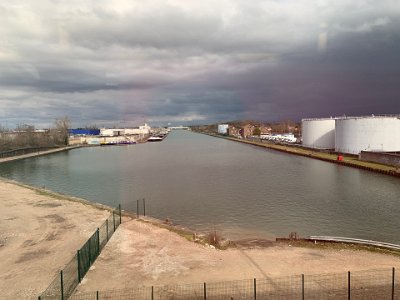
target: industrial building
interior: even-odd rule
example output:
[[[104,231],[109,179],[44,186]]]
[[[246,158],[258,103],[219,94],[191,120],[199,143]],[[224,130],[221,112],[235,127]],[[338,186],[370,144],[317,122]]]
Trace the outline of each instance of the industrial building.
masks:
[[[312,148],[327,149],[335,149],[335,118],[322,118],[320,119],[302,119],[302,142],[303,146]]]
[[[333,149],[337,152],[351,154],[358,154],[362,151],[387,152],[393,152],[400,151],[400,115],[384,116],[380,116],[370,115],[372,116],[341,117],[322,119],[303,119],[302,122],[302,141],[303,146],[318,149]]]
[[[347,117],[337,118],[335,124],[335,151],[338,152],[354,154],[358,154],[362,151],[387,152],[391,152],[400,151],[400,115],[398,116],[380,116],[358,117]]]
[[[100,130],[98,129],[85,129],[79,128],[77,129],[69,129],[68,132],[70,136],[95,136],[100,135]]]
[[[218,127],[218,134],[228,134],[228,130],[229,126],[228,124],[219,124]]]
[[[151,127],[147,124],[145,123],[144,125],[134,128],[118,128],[120,129],[112,128],[101,128],[100,131],[100,135],[103,136],[113,136],[134,135],[146,135],[150,134],[151,130]]]

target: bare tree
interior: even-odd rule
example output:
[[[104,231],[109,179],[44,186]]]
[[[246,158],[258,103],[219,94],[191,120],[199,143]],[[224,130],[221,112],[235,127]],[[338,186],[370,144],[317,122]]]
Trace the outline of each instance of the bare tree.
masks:
[[[71,123],[70,119],[66,116],[65,117],[60,119],[56,119],[55,124],[56,128],[55,129],[57,133],[58,137],[56,140],[56,143],[59,143],[64,145],[68,145],[69,140],[69,136],[68,129],[70,128],[71,124]]]

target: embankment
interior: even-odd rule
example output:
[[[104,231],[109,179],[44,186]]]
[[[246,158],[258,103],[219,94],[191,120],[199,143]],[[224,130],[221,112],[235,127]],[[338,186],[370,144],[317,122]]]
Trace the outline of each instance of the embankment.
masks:
[[[49,150],[43,151],[39,151],[26,154],[13,156],[4,158],[0,158],[0,164],[3,163],[18,160],[35,157],[46,155],[59,152],[72,150],[73,149],[81,147],[79,146],[66,146],[68,147],[63,147]]]
[[[400,177],[400,172],[397,167],[392,166],[369,162],[358,160],[358,158],[354,156],[343,155],[343,160],[337,160],[337,154],[334,154],[310,150],[297,145],[286,145],[276,144],[269,142],[250,140],[241,139],[213,134],[207,134],[214,137],[222,138],[233,141],[270,149],[286,153],[291,154],[307,157],[341,165],[360,169],[379,173],[395,177]]]

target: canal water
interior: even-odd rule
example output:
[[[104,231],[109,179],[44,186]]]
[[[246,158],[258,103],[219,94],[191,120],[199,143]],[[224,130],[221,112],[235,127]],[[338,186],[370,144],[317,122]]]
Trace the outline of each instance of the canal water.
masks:
[[[136,200],[146,198],[146,214],[162,219],[170,218],[173,222],[201,231],[210,231],[215,229],[223,235],[232,238],[288,236],[291,231],[303,235],[331,235],[378,240],[400,244],[400,183],[400,179],[311,159],[273,151],[187,131],[176,130],[171,132],[163,142],[124,146],[84,148],[0,165],[1,176],[113,206],[120,203],[124,209],[136,211]]]

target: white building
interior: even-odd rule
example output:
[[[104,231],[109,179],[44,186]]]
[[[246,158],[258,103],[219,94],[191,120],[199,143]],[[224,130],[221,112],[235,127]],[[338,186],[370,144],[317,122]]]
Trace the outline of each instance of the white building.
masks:
[[[144,125],[134,128],[120,128],[118,129],[114,128],[108,129],[110,128],[101,128],[100,131],[100,136],[113,136],[134,135],[140,135],[142,136],[150,134],[151,130],[151,128],[146,122]]]
[[[227,124],[219,124],[218,127],[218,134],[226,134],[228,133],[228,129],[229,125]]]

